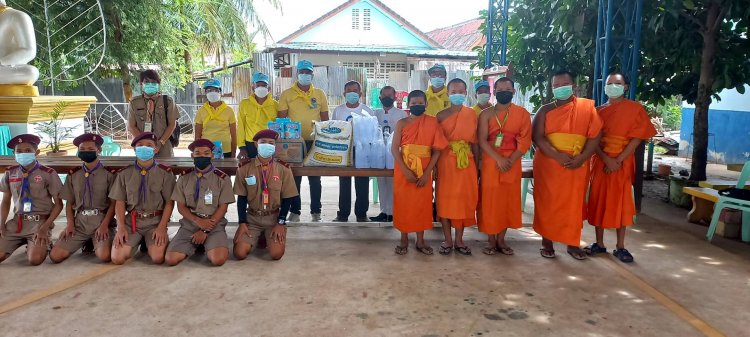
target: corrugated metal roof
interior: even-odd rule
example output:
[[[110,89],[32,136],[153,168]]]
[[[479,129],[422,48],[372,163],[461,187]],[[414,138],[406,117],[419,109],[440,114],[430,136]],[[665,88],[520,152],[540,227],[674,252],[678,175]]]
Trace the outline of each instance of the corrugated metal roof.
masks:
[[[444,49],[423,49],[408,47],[401,48],[397,46],[367,46],[345,45],[339,45],[316,43],[297,43],[285,44],[279,43],[267,48],[265,52],[280,51],[287,51],[291,52],[298,51],[325,52],[373,53],[383,53],[404,54],[409,56],[426,57],[436,57],[449,58],[470,59],[472,60],[477,58],[476,52],[464,51],[455,51]]]
[[[449,50],[464,51],[471,51],[474,47],[484,45],[486,40],[482,32],[478,30],[480,26],[484,21],[483,19],[480,18],[467,21],[446,27],[440,28],[429,32],[426,34],[439,43],[445,48]]]

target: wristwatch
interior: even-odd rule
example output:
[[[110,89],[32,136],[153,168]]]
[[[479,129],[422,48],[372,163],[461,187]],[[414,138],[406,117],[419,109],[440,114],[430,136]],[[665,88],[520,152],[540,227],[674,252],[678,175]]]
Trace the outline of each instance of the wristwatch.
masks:
[[[278,224],[285,226],[287,225],[287,221],[284,219],[279,219],[278,222]]]
[[[209,230],[201,229],[202,232],[206,234],[208,234],[211,232]]]
[[[163,145],[167,142],[165,140],[161,139],[159,140],[162,145]]]

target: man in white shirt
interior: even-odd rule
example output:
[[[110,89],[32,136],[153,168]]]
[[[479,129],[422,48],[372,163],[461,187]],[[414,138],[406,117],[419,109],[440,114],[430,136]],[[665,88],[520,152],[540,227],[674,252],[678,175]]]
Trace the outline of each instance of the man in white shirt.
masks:
[[[352,114],[364,115],[363,110],[372,116],[374,113],[371,108],[359,102],[362,92],[360,83],[356,81],[348,81],[344,87],[344,95],[347,102],[335,108],[333,114],[333,120],[352,121]],[[369,191],[369,177],[355,177],[354,181],[356,198],[355,203],[355,214],[358,222],[368,222],[367,214],[369,203],[368,195]],[[348,218],[351,212],[351,177],[339,177],[339,210],[333,222],[348,222]]]
[[[380,127],[383,131],[384,137],[388,136],[395,131],[396,123],[401,119],[407,117],[406,112],[395,107],[394,104],[396,96],[396,90],[390,86],[384,86],[380,92],[380,98],[383,108],[375,110],[375,114],[378,119]],[[377,183],[379,193],[381,213],[375,217],[370,217],[370,221],[383,222],[393,222],[393,177],[377,177]]]

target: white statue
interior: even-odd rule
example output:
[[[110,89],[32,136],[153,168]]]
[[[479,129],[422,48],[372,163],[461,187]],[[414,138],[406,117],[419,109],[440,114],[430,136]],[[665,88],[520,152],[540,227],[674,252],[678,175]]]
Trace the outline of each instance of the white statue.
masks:
[[[0,85],[32,85],[39,78],[39,72],[37,68],[28,64],[36,57],[36,42],[33,24],[30,17],[25,13],[11,8],[6,5],[6,0],[0,0]]]

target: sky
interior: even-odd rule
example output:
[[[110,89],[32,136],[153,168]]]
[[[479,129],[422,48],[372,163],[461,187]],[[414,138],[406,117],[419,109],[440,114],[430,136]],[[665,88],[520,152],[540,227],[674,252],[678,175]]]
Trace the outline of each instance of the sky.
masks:
[[[462,0],[458,1],[438,0],[380,0],[386,5],[419,29],[426,32],[478,17],[480,10],[488,8],[488,0]],[[348,0],[279,0],[282,6],[281,11],[274,9],[267,0],[254,0],[256,9],[271,32],[272,40],[267,40],[260,36],[256,36],[255,42],[260,46],[270,45],[317,19]]]

